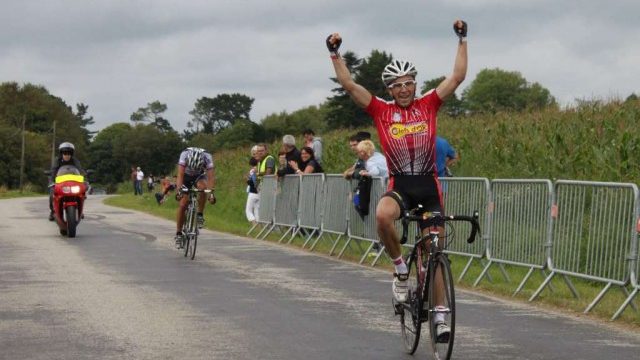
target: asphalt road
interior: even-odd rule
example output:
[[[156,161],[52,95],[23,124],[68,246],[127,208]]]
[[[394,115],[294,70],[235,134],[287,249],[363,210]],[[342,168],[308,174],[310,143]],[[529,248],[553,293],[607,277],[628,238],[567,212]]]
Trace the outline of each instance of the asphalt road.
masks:
[[[46,198],[0,200],[0,334],[0,359],[397,359],[430,359],[427,341],[422,341],[415,356],[403,353],[398,324],[391,307],[391,277],[389,273],[270,243],[209,231],[202,232],[195,261],[189,261],[173,248],[174,223],[145,214],[102,205],[100,196],[88,199],[86,218],[79,225],[77,238],[69,239],[59,235],[55,224],[47,221]],[[640,359],[640,335],[638,331],[624,330],[615,325],[549,312],[536,306],[495,299],[459,290],[454,359]]]

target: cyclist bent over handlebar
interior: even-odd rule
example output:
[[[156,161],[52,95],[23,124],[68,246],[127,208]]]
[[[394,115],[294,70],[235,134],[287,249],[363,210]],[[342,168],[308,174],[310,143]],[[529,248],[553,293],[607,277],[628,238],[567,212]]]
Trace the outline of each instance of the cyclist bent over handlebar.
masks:
[[[177,229],[175,239],[175,247],[180,248],[183,243],[183,237],[182,228],[184,221],[184,215],[189,197],[183,196],[181,189],[195,186],[201,190],[210,189],[209,202],[215,205],[216,199],[214,194],[215,180],[213,156],[202,148],[190,147],[180,153],[179,161],[177,167],[176,192],[176,200],[180,201],[177,213]],[[198,199],[197,220],[199,228],[203,226],[204,222],[203,212],[205,204],[205,193],[198,193]]]
[[[338,52],[342,39],[338,33],[330,34],[326,40],[338,82],[357,105],[363,108],[373,118],[387,161],[390,177],[388,192],[379,201],[376,211],[376,220],[378,234],[394,263],[395,271],[392,288],[393,294],[398,302],[405,302],[407,298],[408,269],[402,257],[401,247],[394,223],[401,216],[401,210],[411,210],[421,203],[426,211],[438,211],[443,213],[441,190],[437,176],[435,147],[436,137],[437,112],[444,99],[453,93],[465,78],[467,70],[467,23],[458,19],[453,26],[459,41],[452,74],[444,79],[436,88],[416,97],[417,84],[415,78],[417,74],[415,66],[410,61],[394,60],[384,68],[382,79],[393,100],[388,102],[374,96],[366,89],[354,81],[345,63]],[[437,298],[442,299],[443,290],[442,277],[438,275],[436,283]],[[439,335],[449,332],[448,326],[441,320],[438,329]],[[423,222],[420,226],[424,234],[429,230]],[[440,226],[441,242],[444,238],[443,226]]]

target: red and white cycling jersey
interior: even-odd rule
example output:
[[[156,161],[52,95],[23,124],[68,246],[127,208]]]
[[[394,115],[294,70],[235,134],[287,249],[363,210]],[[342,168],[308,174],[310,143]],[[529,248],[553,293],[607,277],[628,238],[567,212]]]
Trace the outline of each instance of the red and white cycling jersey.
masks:
[[[373,97],[370,103],[365,110],[369,115],[373,117],[386,158],[390,176],[399,175],[423,175],[436,172],[435,155],[437,112],[442,102],[434,89],[416,99],[405,109],[392,102],[387,102],[377,97]]]

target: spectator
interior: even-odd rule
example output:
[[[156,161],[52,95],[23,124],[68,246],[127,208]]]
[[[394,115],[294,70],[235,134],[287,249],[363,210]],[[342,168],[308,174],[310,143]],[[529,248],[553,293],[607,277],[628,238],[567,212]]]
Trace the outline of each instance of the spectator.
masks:
[[[141,185],[144,178],[144,174],[140,167],[137,167],[136,176],[135,187],[136,195],[142,195],[143,193],[142,189],[142,185]]]
[[[375,146],[371,140],[364,140],[357,144],[358,158],[365,162],[365,169],[359,171],[359,176],[377,176],[387,178],[388,176],[388,168],[385,157],[380,153],[375,151]]]
[[[175,190],[176,188],[176,182],[177,178],[175,175],[172,180],[167,176],[160,181],[160,184],[162,188],[162,193],[157,192],[155,195],[157,201],[159,205],[165,202],[167,197],[167,194],[171,191]]]
[[[359,171],[365,169],[365,162],[359,158],[358,158],[355,163],[342,174],[348,180],[353,179],[351,178],[358,179],[359,177]],[[353,153],[357,156],[357,146],[362,140],[371,140],[371,133],[362,131],[357,133],[349,138],[349,145]]]
[[[459,156],[453,147],[449,144],[447,140],[437,135],[436,140],[436,166],[438,174],[438,177],[449,177],[453,175],[450,171],[450,166],[459,160]]]
[[[283,145],[281,151],[284,151],[284,163],[280,158],[280,153],[279,158],[280,167],[277,173],[279,177],[290,174],[295,174],[295,170],[290,166],[291,161],[295,161],[299,168],[301,168],[301,164],[300,151],[296,148],[295,143],[295,138],[291,135],[285,135],[283,138]]]
[[[148,191],[151,192],[154,188],[154,178],[152,174],[149,174],[147,183]]]
[[[303,136],[305,141],[304,146],[312,148],[315,156],[315,160],[319,163],[323,162],[322,161],[322,143],[320,137],[315,137],[315,132],[311,129],[307,129],[303,131]]]
[[[269,155],[267,149],[267,145],[263,143],[256,144],[256,148],[255,157],[258,161],[257,174],[258,186],[258,190],[260,190],[260,184],[264,175],[271,175],[275,173],[276,163],[275,158],[271,155]]]
[[[249,164],[251,167],[247,177],[247,181],[248,189],[247,188],[248,195],[246,204],[245,209],[246,216],[248,221],[255,225],[259,218],[258,214],[259,212],[259,203],[260,199],[258,194],[257,179],[257,170],[258,160],[254,157],[249,159]]]
[[[296,174],[324,173],[324,172],[321,166],[315,158],[313,149],[306,146],[301,149],[301,160],[300,167],[294,160],[290,161],[289,165],[294,169]]]
[[[137,170],[135,166],[131,166],[130,180],[132,181],[133,191],[134,189],[134,195],[137,195],[136,181],[137,175]]]

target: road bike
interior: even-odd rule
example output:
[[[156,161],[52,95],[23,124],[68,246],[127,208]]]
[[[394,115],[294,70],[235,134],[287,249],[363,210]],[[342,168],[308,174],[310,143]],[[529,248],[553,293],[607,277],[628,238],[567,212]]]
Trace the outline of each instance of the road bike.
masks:
[[[197,223],[197,219],[198,197],[199,193],[204,193],[208,194],[212,191],[209,189],[202,190],[195,188],[189,188],[183,187],[180,190],[181,194],[186,194],[188,197],[188,204],[185,213],[185,220],[182,227],[183,238],[182,239],[184,251],[184,256],[193,260],[195,257],[197,245],[197,241],[199,232],[199,227]]]
[[[400,318],[402,338],[407,352],[412,355],[416,350],[420,339],[422,324],[427,321],[430,333],[431,349],[435,359],[450,359],[453,348],[455,329],[455,301],[454,282],[448,257],[444,252],[446,248],[445,237],[441,239],[438,226],[444,226],[446,222],[455,221],[463,221],[471,223],[471,234],[467,240],[468,244],[473,242],[479,230],[478,215],[476,210],[472,216],[456,215],[443,215],[438,212],[424,212],[421,205],[417,208],[403,213],[401,218],[403,231],[401,243],[406,244],[409,222],[425,221],[428,226],[428,233],[424,235],[417,235],[412,249],[406,258],[406,262],[409,272],[407,301],[403,303],[393,301],[395,313]],[[450,329],[448,337],[444,334],[438,339],[437,329],[443,321]]]

